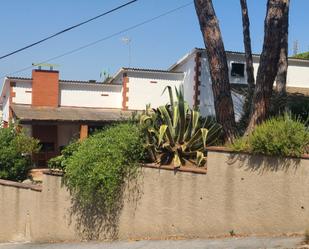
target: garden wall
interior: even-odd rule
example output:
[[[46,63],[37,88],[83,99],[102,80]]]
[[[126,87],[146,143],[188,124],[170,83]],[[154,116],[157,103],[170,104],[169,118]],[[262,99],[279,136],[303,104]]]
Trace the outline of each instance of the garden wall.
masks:
[[[143,167],[141,176],[138,183],[127,188],[122,210],[112,221],[107,224],[98,222],[104,216],[88,217],[90,213],[82,213],[72,207],[73,203],[69,194],[62,185],[60,176],[44,174],[42,190],[37,187],[20,188],[22,186],[12,186],[6,181],[0,181],[0,241],[14,241],[18,240],[45,241],[80,240],[85,238],[100,239],[112,238],[123,239],[153,239],[173,237],[200,238],[205,238],[213,236],[229,236],[232,230],[237,235],[264,235],[303,234],[309,227],[309,159],[285,159],[229,153],[216,148],[209,152],[207,174],[201,170],[194,172],[175,172],[171,170]]]

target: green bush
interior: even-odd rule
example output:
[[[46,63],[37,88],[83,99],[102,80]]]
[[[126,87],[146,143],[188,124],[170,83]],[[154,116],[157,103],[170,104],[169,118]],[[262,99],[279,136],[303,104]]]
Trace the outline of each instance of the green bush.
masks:
[[[21,181],[27,178],[27,173],[31,166],[31,154],[39,150],[39,141],[30,137],[25,134],[23,130],[18,127],[11,124],[9,128],[0,128],[0,178],[10,180]]]
[[[309,52],[303,52],[305,53],[300,53],[293,56],[294,58],[303,59],[309,59]]]
[[[288,101],[288,107],[291,113],[298,118],[303,122],[305,122],[308,127],[309,123],[309,97],[307,96],[295,96]]]
[[[254,153],[259,154],[271,155],[300,157],[303,153],[308,153],[309,139],[309,131],[301,121],[297,120],[293,120],[289,115],[285,114],[284,116],[275,117],[268,120],[256,127],[254,131],[247,137],[243,137],[236,140],[234,142],[231,146],[234,151],[242,151]]]
[[[122,194],[122,188],[126,180],[136,176],[139,161],[143,154],[143,148],[139,129],[136,125],[128,123],[123,123],[106,128],[83,141],[75,152],[65,160],[65,173],[64,180],[66,185],[73,195],[78,200],[78,204],[81,209],[86,209],[91,206],[95,205],[105,212],[111,212],[115,206],[115,202],[119,199]]]
[[[78,141],[73,141],[63,149],[62,148],[61,155],[60,155],[49,160],[48,163],[48,167],[52,169],[59,169],[65,172],[65,171],[67,164],[68,159],[72,156],[75,151],[77,151],[80,145],[80,142]]]

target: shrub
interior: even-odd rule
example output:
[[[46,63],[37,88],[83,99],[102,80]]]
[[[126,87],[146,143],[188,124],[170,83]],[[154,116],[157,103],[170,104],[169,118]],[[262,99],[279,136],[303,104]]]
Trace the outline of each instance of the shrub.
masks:
[[[250,152],[258,154],[299,157],[303,154],[308,152],[309,140],[309,131],[301,121],[297,120],[293,120],[289,115],[285,114],[284,116],[275,117],[268,120],[256,127],[254,131],[247,137],[243,137],[236,140],[231,146],[234,151],[243,151]]]
[[[28,171],[31,167],[31,154],[39,150],[39,141],[26,135],[23,130],[19,127],[11,124],[9,128],[0,128],[0,178],[4,179],[11,180],[21,181],[27,178]]]
[[[296,95],[288,101],[288,107],[292,114],[298,118],[303,122],[305,122],[308,127],[309,123],[309,97],[307,96],[298,96]]]
[[[60,155],[49,160],[48,163],[48,167],[52,169],[59,169],[65,172],[66,167],[67,165],[68,159],[72,156],[75,151],[77,151],[80,145],[80,142],[78,141],[73,141],[63,149],[62,148],[61,155]]]
[[[73,195],[78,200],[78,204],[81,209],[86,209],[92,206],[98,206],[107,213],[111,212],[115,208],[114,204],[118,201],[122,194],[122,189],[126,180],[136,176],[139,161],[143,154],[143,150],[139,128],[135,124],[124,123],[105,128],[105,129],[91,136],[78,145],[78,149],[65,159],[65,172],[64,180],[66,185]]]
[[[175,89],[177,99],[174,101],[171,87],[167,87],[170,97],[170,104],[165,105],[152,110],[148,107],[147,108],[145,114],[141,116],[140,121],[143,131],[148,152],[152,161],[162,164],[168,164],[172,163],[175,168],[185,164],[189,161],[194,163],[198,166],[203,166],[206,160],[204,154],[207,145],[210,145],[216,142],[220,133],[221,127],[212,118],[201,119],[199,111],[190,109],[188,105],[184,100],[183,90],[181,87],[179,90]]]

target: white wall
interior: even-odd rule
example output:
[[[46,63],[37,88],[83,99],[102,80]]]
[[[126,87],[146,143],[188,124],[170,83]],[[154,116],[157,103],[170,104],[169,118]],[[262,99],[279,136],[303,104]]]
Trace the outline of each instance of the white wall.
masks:
[[[192,109],[194,102],[194,89],[195,63],[195,54],[191,54],[190,56],[185,63],[178,65],[172,70],[176,72],[178,71],[180,72],[184,72],[183,86],[184,88],[184,97],[187,102]]]
[[[144,110],[147,104],[151,104],[151,107],[154,108],[169,103],[169,95],[167,90],[162,96],[163,89],[167,86],[175,87],[179,88],[182,83],[183,78],[183,74],[166,74],[150,73],[132,72],[128,72],[129,81],[128,85],[129,91],[127,94],[129,101],[128,99],[127,105],[129,109],[134,110]],[[156,83],[150,83],[154,81]]]
[[[199,96],[200,102],[200,107],[199,105],[200,111],[202,116],[215,116],[214,103],[213,93],[212,88],[208,62],[206,57],[206,53],[202,53],[202,55],[200,59],[201,63],[201,69],[200,83],[201,81],[200,90],[200,98]]]
[[[113,85],[93,84],[89,83],[85,84],[77,83],[60,83],[60,89],[59,100],[60,106],[83,107],[106,108],[121,108],[122,104],[122,96],[121,91],[122,85]]]
[[[227,60],[229,72],[229,77],[230,83],[241,84],[247,84],[247,78],[245,57],[243,55],[233,54],[227,54]],[[241,63],[245,65],[244,70],[244,77],[240,77],[234,76],[231,75],[232,63]]]
[[[16,82],[16,86],[13,87],[13,92],[15,92],[15,97],[12,98],[12,102],[18,104],[31,104],[32,102],[32,83],[30,82]]]
[[[309,61],[302,61],[293,59],[289,59],[289,63],[287,77],[287,85],[288,87],[292,87],[309,88]],[[231,64],[232,62],[243,63],[245,64],[245,59],[244,55],[227,54],[228,64],[229,68],[229,72],[230,82],[232,83],[236,83],[247,84],[247,75],[245,70],[245,77],[240,78],[231,76]],[[259,65],[259,57],[255,56],[253,58],[253,62],[255,81],[256,79],[257,73]]]
[[[290,60],[289,64],[287,78],[287,86],[292,87],[298,87],[305,88],[309,88],[309,61],[307,62],[297,62],[295,61],[291,62]]]
[[[2,120],[8,122],[9,120],[9,104],[10,92],[9,88],[7,88],[4,101],[3,103],[2,112],[3,110],[2,116]]]

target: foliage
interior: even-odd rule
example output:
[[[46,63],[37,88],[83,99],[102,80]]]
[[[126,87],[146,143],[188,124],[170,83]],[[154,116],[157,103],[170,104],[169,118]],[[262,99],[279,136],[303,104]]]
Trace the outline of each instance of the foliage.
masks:
[[[31,154],[39,150],[39,141],[26,135],[20,127],[16,125],[10,124],[9,128],[0,128],[0,178],[4,179],[21,181],[27,178],[27,173],[31,166]]]
[[[309,59],[309,52],[303,52],[305,53],[300,53],[294,56],[293,57],[293,58],[304,59]]]
[[[61,155],[58,156],[53,158],[48,161],[48,167],[52,169],[59,169],[65,171],[67,165],[68,159],[72,156],[75,151],[77,151],[80,145],[80,142],[78,141],[74,141],[68,145],[61,151]]]
[[[308,126],[309,124],[309,97],[307,96],[295,96],[295,97],[288,99],[288,108],[292,114],[298,118],[303,122],[306,122]]]
[[[293,120],[290,115],[286,114],[283,116],[275,117],[268,120],[256,127],[254,131],[246,137],[243,137],[235,140],[231,146],[234,151],[244,151],[259,154],[271,155],[286,156],[293,156],[300,157],[303,153],[308,153],[309,139],[309,131],[301,121],[297,120]]]
[[[115,206],[114,204],[122,194],[122,188],[126,180],[136,176],[138,166],[138,162],[143,153],[143,149],[141,141],[140,132],[136,125],[128,123],[123,123],[106,128],[83,141],[79,146],[75,145],[70,148],[69,153],[74,152],[66,158],[64,163],[66,172],[64,178],[65,184],[77,200],[81,208],[87,209],[94,205],[98,206],[102,210],[107,213],[111,212]]]
[[[178,167],[186,164],[187,161],[194,162],[199,166],[203,166],[205,162],[205,158],[204,154],[206,145],[210,145],[215,143],[220,133],[221,128],[212,118],[207,118],[202,122],[199,111],[190,109],[188,105],[184,100],[183,88],[179,89],[175,88],[177,98],[175,102],[171,87],[166,88],[169,92],[170,100],[170,104],[153,109],[147,108],[145,114],[141,116],[140,121],[145,138],[146,148],[152,161],[162,164],[166,164],[173,163],[174,167]]]

